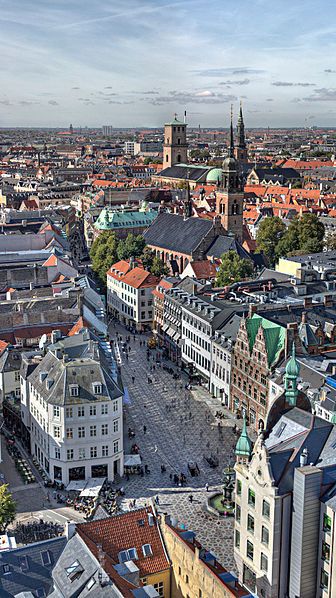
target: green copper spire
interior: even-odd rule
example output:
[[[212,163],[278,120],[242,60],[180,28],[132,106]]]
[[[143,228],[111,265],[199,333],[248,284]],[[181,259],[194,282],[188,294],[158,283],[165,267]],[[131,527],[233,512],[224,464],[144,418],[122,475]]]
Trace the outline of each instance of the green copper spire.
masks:
[[[245,414],[244,414],[242,431],[236,445],[235,453],[237,457],[243,457],[249,459],[252,453],[252,443],[247,433],[246,418]]]
[[[286,366],[285,377],[285,394],[287,402],[292,406],[295,406],[297,402],[298,392],[297,383],[297,379],[299,375],[300,369],[299,364],[296,359],[295,349],[295,345],[293,341],[292,350],[292,354]]]

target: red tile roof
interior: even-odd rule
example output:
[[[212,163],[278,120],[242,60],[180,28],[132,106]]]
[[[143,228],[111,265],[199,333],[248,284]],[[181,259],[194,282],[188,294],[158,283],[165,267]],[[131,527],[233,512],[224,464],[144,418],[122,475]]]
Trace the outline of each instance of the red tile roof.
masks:
[[[164,548],[159,529],[153,511],[151,507],[145,507],[107,518],[77,525],[77,531],[85,542],[89,539],[97,545],[102,545],[102,550],[117,564],[119,561],[119,553],[124,550],[135,548],[137,553],[138,558],[134,561],[140,571],[140,577],[145,577],[149,575],[161,572],[170,568],[170,564]],[[152,555],[145,557],[142,550],[143,544],[151,544]],[[149,525],[149,515],[154,516],[153,525]]]
[[[197,279],[210,279],[215,278],[217,274],[216,265],[209,260],[201,260],[199,261],[195,261],[190,264],[194,272]]]
[[[84,328],[87,326],[85,324],[82,316],[78,320],[69,331],[67,335],[68,336],[73,336],[78,333]]]
[[[53,267],[57,265],[57,258],[53,253],[43,264],[43,266],[48,267]]]
[[[9,343],[6,342],[2,340],[0,340],[0,355],[2,354],[4,350],[8,347]]]

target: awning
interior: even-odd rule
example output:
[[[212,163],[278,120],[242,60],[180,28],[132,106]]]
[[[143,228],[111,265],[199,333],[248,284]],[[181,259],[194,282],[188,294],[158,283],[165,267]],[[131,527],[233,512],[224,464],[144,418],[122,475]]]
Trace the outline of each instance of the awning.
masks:
[[[169,325],[168,324],[164,324],[162,327],[162,329],[164,332],[168,329]]]
[[[89,478],[85,486],[80,495],[80,497],[95,497],[99,496],[99,494],[106,480],[106,478]]]
[[[124,466],[127,467],[134,467],[139,465],[140,467],[141,463],[141,458],[139,454],[131,454],[129,455],[125,455],[124,458]]]
[[[84,480],[74,480],[70,482],[66,488],[66,491],[75,491],[80,492],[84,489],[86,485],[86,481]]]
[[[182,337],[181,336],[179,332],[176,332],[173,337],[173,339],[177,341],[178,340]]]

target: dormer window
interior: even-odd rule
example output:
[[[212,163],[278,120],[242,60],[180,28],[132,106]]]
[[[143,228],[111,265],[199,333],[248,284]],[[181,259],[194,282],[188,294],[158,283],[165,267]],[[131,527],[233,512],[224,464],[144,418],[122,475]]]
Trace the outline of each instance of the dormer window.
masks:
[[[146,557],[152,556],[153,555],[152,548],[150,544],[146,544],[142,546],[143,555]]]
[[[73,397],[78,397],[79,395],[79,386],[77,385],[70,385],[69,388],[70,392],[70,396]]]
[[[95,395],[99,395],[102,394],[102,384],[100,382],[97,382],[93,383],[93,391]]]

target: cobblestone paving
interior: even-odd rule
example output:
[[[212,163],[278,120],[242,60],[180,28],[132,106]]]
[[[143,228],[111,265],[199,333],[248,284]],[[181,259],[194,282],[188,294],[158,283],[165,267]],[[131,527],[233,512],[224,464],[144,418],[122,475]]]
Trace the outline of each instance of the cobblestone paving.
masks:
[[[205,510],[206,493],[205,484],[209,483],[209,491],[220,489],[223,468],[233,461],[233,449],[236,439],[228,421],[219,431],[218,423],[206,402],[200,398],[208,393],[203,390],[190,393],[184,389],[184,383],[176,382],[171,375],[156,365],[153,373],[148,368],[154,364],[155,351],[151,351],[151,359],[147,361],[145,346],[140,347],[140,340],[145,344],[146,337],[137,335],[135,342],[131,336],[129,359],[125,360],[125,355],[121,353],[121,369],[123,381],[130,397],[129,404],[125,405],[125,453],[129,452],[130,444],[136,442],[140,448],[143,465],[147,464],[151,474],[143,476],[131,475],[129,481],[122,482],[126,492],[126,496],[122,504],[123,508],[128,508],[130,499],[136,498],[138,507],[154,496],[159,496],[159,510],[169,513],[197,533],[198,538],[206,548],[211,548],[224,566],[231,570],[235,568],[233,557],[233,518],[219,520]],[[169,475],[182,472],[187,475],[186,487],[177,487]],[[203,457],[210,453],[215,454],[219,460],[219,467],[212,470]],[[192,461],[198,464],[201,474],[197,477],[190,477],[187,464]],[[129,426],[137,433],[135,437],[130,443],[127,432]],[[118,326],[117,331],[125,338],[126,330]],[[161,464],[165,464],[166,472],[161,474]],[[111,336],[115,335],[116,329],[111,327]],[[148,384],[148,375],[153,380],[152,384]],[[188,499],[191,493],[193,497],[193,503]]]

